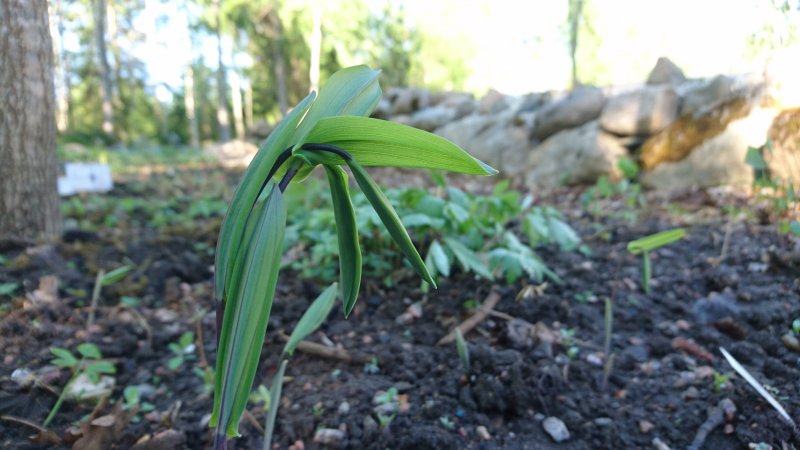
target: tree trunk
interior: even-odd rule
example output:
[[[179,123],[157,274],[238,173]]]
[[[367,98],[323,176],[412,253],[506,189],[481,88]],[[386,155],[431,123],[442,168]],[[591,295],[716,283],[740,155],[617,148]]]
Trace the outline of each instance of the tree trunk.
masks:
[[[250,129],[253,125],[253,99],[252,86],[249,80],[245,84],[244,96],[245,110],[245,125],[246,129]]]
[[[578,40],[584,0],[569,0],[568,5],[569,48],[571,63],[571,87],[574,89],[580,85],[578,74],[576,55],[578,46]]]
[[[310,85],[310,91],[319,91],[320,67],[322,34],[321,30],[322,12],[322,2],[316,2],[313,7],[314,8],[313,25],[310,42],[310,52],[311,50],[310,61],[309,75]]]
[[[230,131],[228,114],[227,110],[226,93],[226,84],[225,67],[222,60],[223,52],[222,48],[221,25],[222,16],[221,11],[220,0],[215,0],[216,27],[215,31],[217,39],[218,67],[217,70],[217,87],[218,99],[217,108],[218,140],[221,142],[226,142],[230,140]]]
[[[105,0],[95,0],[94,5],[95,33],[95,37],[100,66],[100,72],[101,80],[103,121],[102,128],[103,132],[110,136],[114,135],[113,114],[113,104],[112,100],[113,92],[111,77],[111,69],[108,60],[106,45],[106,16],[107,12]]]
[[[282,46],[282,37],[281,22],[278,13],[281,4],[277,0],[274,7],[268,16],[274,31],[273,54],[273,64],[277,90],[277,98],[279,107],[281,114],[285,116],[288,110],[288,99],[286,83],[285,68]]]
[[[69,80],[69,59],[64,47],[64,13],[62,0],[56,0],[50,4],[50,31],[53,42],[54,54],[56,106],[56,122],[58,131],[63,133],[68,130],[71,122],[70,118],[70,104],[71,84]]]
[[[184,100],[184,104],[187,117],[189,123],[190,139],[190,145],[195,148],[199,148],[199,130],[197,117],[195,108],[194,87],[194,76],[191,61],[187,66],[184,75],[184,83],[185,87]]]
[[[53,72],[53,51],[48,22],[48,8],[46,0],[2,0],[0,4],[0,162],[0,241],[28,243],[40,240],[51,241],[60,237],[61,221],[57,182],[58,170],[55,148],[56,135]]]
[[[232,104],[236,137],[238,139],[244,139],[245,135],[245,129],[243,113],[242,96],[240,80],[238,73],[233,73],[230,80],[232,99]]]

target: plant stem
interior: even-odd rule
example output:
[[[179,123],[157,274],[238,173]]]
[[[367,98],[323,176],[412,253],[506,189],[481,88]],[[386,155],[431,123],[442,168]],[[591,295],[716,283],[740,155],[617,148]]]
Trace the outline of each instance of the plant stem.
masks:
[[[66,392],[77,376],[77,371],[70,378],[62,390],[56,402],[43,423],[43,427],[46,428],[55,417],[60,409],[66,396]],[[79,363],[83,361],[82,358]]]
[[[88,317],[87,324],[87,333],[92,326],[95,319],[95,314],[99,300],[102,284],[103,277],[105,276],[105,271],[102,269],[100,269],[97,274],[94,286],[91,300],[91,304]]]
[[[648,251],[642,251],[642,280],[643,288],[646,294],[650,294],[651,290],[650,289],[651,267],[651,263]]]

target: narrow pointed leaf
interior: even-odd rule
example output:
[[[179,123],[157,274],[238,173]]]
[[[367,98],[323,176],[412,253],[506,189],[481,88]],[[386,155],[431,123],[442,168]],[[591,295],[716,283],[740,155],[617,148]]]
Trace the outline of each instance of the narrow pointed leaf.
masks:
[[[333,283],[320,294],[306,311],[298,322],[291,334],[283,350],[284,357],[291,356],[300,342],[316,330],[324,322],[331,310],[335,302],[337,290],[337,283]]]
[[[377,105],[381,97],[381,90],[378,80],[380,72],[371,69],[365,65],[360,65],[340,70],[332,75],[320,91],[319,96],[298,128],[295,143],[295,151],[304,143],[311,142],[320,143],[307,139],[310,132],[314,129],[317,122],[324,118],[336,116],[368,116]]]
[[[483,261],[478,256],[478,255],[463,244],[454,238],[444,238],[446,244],[452,251],[455,256],[466,270],[471,270],[477,274],[489,280],[493,280],[494,278],[491,272]]]
[[[363,117],[348,116],[325,118],[319,120],[307,138],[308,142],[332,144],[345,149],[364,166],[389,166],[440,169],[467,174],[484,175],[497,174],[496,170],[470,155],[458,146],[443,137],[398,123]],[[343,164],[343,160],[338,156],[326,153],[324,157],[326,163]]]
[[[338,166],[324,166],[329,181],[335,217],[339,251],[340,279],[342,285],[343,303],[345,317],[349,316],[357,300],[361,280],[362,268],[362,257],[360,249],[355,214],[348,190],[348,181],[347,174]]]
[[[219,235],[216,253],[215,270],[215,296],[218,302],[223,301],[226,283],[230,284],[233,277],[229,277],[228,273],[232,269],[234,257],[238,251],[246,222],[264,181],[283,150],[293,143],[296,128],[315,98],[315,94],[311,93],[294,108],[277,126],[262,145],[245,173],[241,182],[235,192],[223,222]]]
[[[214,410],[210,424],[217,427],[217,435],[237,436],[239,420],[247,403],[260,356],[279,272],[286,220],[286,209],[282,194],[275,184],[270,182],[247,221],[242,248],[243,257],[238,260],[233,270],[242,274],[240,282],[236,283],[226,308],[219,345],[216,368]]]
[[[628,251],[633,254],[637,254],[655,249],[676,241],[682,239],[685,235],[685,230],[682,228],[675,228],[677,229],[668,230],[660,232],[629,242],[627,246]]]
[[[271,404],[266,418],[264,438],[263,450],[270,450],[272,437],[274,433],[274,428],[278,410],[280,406],[280,399],[282,392],[282,388],[286,367],[289,360],[283,360],[278,371],[274,377],[269,391]]]
[[[359,163],[354,160],[348,160],[347,162],[357,182],[367,199],[376,211],[387,230],[411,264],[424,280],[436,288],[435,282],[428,271],[426,266],[413,244],[399,217],[387,198]]]

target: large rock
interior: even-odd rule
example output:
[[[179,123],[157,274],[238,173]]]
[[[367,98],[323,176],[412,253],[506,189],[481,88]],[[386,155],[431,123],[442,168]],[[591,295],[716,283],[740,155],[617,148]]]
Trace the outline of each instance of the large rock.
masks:
[[[740,186],[749,186],[753,180],[753,170],[745,161],[748,147],[761,145],[764,141],[771,123],[776,114],[775,110],[758,108],[744,117],[728,122],[724,130],[711,136],[690,150],[687,157],[677,162],[663,162],[643,174],[642,182],[645,186],[662,191],[684,191],[690,189],[723,185]]]
[[[680,115],[693,114],[700,111],[710,109],[731,98],[734,92],[735,80],[731,77],[724,75],[718,75],[712,79],[697,83],[691,83],[682,93],[683,100],[681,106]]]
[[[505,95],[491,88],[484,97],[482,97],[479,103],[478,108],[479,113],[484,114],[494,114],[499,112],[508,107],[508,102]]]
[[[507,110],[503,113],[491,115],[471,115],[437,129],[436,133],[452,141],[466,150],[472,155],[499,170],[503,176],[512,177],[521,174],[525,169],[525,162],[532,146],[528,138],[528,131],[525,126],[514,118],[513,112]]]
[[[420,109],[430,106],[431,102],[431,94],[427,89],[415,88],[393,88],[388,91],[387,96],[392,105],[390,111],[390,115],[410,114]]]
[[[800,189],[800,108],[783,111],[777,115],[771,125],[768,134],[772,149],[764,151],[764,156],[771,178],[779,182],[790,183]]]
[[[532,134],[536,139],[543,140],[562,130],[582,125],[599,117],[605,103],[605,95],[601,89],[594,87],[582,87],[573,91],[564,98],[558,101],[544,106],[537,111],[537,117]]]
[[[612,133],[625,136],[638,135],[649,135],[662,130],[677,119],[680,102],[680,98],[672,87],[666,86],[652,86],[621,94],[610,99],[603,110],[599,120],[603,129]]]
[[[430,108],[426,108],[418,111],[411,115],[408,121],[408,125],[427,131],[432,131],[454,120],[457,114],[457,110],[453,108],[449,108],[444,106],[435,106]]]
[[[753,102],[749,99],[740,97],[729,101],[697,117],[691,115],[683,116],[661,132],[648,139],[642,146],[640,158],[642,166],[645,170],[650,170],[664,162],[674,162],[682,160],[695,148],[701,144],[722,133],[732,121],[746,117],[751,110]]]
[[[682,70],[672,61],[668,58],[661,56],[647,78],[647,84],[653,85],[664,84],[678,84],[687,80]]]
[[[551,188],[566,184],[594,183],[600,176],[606,175],[613,179],[619,178],[620,174],[617,165],[619,159],[627,155],[626,149],[611,135],[602,131],[597,121],[593,121],[578,128],[562,131],[551,137],[533,149],[528,158],[526,176],[526,183],[533,188]]]

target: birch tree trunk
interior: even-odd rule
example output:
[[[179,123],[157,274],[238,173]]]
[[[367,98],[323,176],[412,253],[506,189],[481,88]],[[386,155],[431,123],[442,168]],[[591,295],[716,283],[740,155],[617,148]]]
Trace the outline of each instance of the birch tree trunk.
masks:
[[[58,172],[55,148],[56,135],[53,74],[53,50],[48,21],[48,8],[46,0],[1,0],[0,5],[0,162],[0,241],[18,243],[56,240],[61,234],[61,219],[57,183]]]
[[[319,92],[320,71],[321,51],[322,34],[321,30],[322,12],[322,2],[316,2],[313,7],[314,8],[313,25],[310,41],[310,66],[309,70],[310,90]]]
[[[230,140],[230,130],[226,98],[226,82],[225,67],[222,60],[223,52],[222,48],[221,25],[222,16],[221,9],[220,0],[214,0],[216,19],[216,24],[215,31],[217,39],[218,66],[217,71],[217,89],[218,97],[217,110],[218,140],[221,142],[226,142]]]
[[[108,59],[106,44],[106,21],[107,9],[105,0],[94,0],[94,7],[95,33],[95,38],[100,67],[103,121],[102,128],[103,132],[111,136],[114,136],[113,113],[113,85],[111,79],[111,70]]]
[[[232,104],[236,137],[238,139],[244,139],[245,135],[245,129],[243,113],[242,96],[240,81],[238,73],[233,73],[230,80],[232,99]]]
[[[194,87],[194,76],[192,66],[190,61],[184,73],[184,84],[185,90],[184,101],[184,105],[189,124],[190,138],[190,145],[195,148],[199,148],[200,143],[198,122],[195,108]]]
[[[285,67],[283,55],[282,42],[282,32],[280,18],[278,14],[280,7],[280,2],[276,1],[272,12],[268,15],[273,31],[274,40],[273,45],[273,65],[277,88],[277,98],[280,111],[284,117],[288,110],[288,99],[286,83]]]

